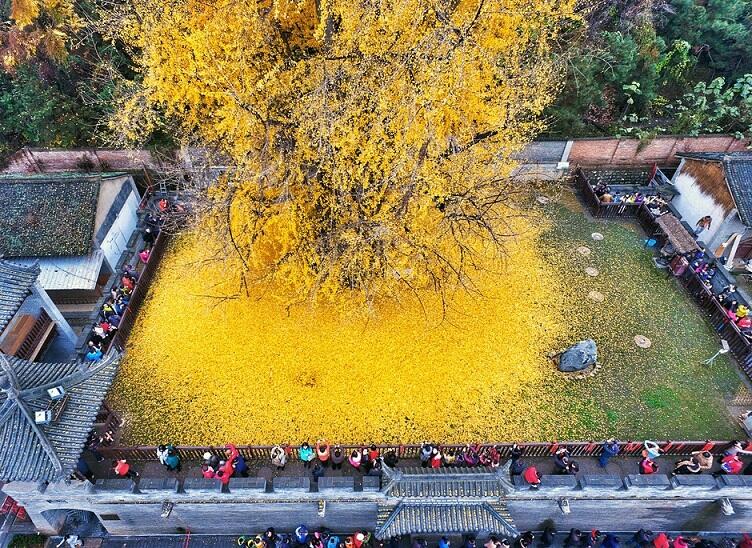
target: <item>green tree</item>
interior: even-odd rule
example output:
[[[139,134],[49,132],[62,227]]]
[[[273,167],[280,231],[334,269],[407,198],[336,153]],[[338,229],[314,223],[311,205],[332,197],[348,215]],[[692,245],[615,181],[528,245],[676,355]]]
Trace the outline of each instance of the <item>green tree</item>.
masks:
[[[81,112],[72,98],[61,91],[54,81],[50,83],[44,81],[33,67],[25,65],[19,68],[14,75],[0,72],[0,132],[5,152],[9,152],[21,146],[28,144],[62,147],[73,146],[86,140],[86,125]]]
[[[752,3],[748,0],[708,0],[702,3],[695,0],[670,0],[671,10],[661,21],[660,30],[667,41],[684,40],[691,44],[695,53],[700,56],[701,64],[725,76],[735,79],[752,69]]]

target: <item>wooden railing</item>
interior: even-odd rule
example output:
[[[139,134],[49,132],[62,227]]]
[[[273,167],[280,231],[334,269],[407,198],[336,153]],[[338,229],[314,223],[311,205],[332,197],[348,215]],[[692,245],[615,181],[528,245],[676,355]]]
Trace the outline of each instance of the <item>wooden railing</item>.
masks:
[[[152,248],[149,259],[140,275],[131,295],[128,305],[122,316],[116,333],[109,343],[108,349],[113,347],[122,350],[132,330],[137,314],[146,298],[149,289],[157,272],[159,264],[168,244],[169,237],[165,231],[160,231]]]
[[[655,217],[645,204],[627,203],[603,203],[594,191],[581,168],[577,168],[575,172],[575,182],[591,214],[596,218],[615,218],[619,217],[632,218],[637,218],[640,223],[648,233],[653,233],[657,228],[655,221]]]
[[[687,291],[695,300],[712,326],[718,333],[720,337],[728,342],[730,351],[746,375],[752,380],[752,342],[744,336],[738,326],[728,317],[727,312],[717,299],[712,291],[705,286],[700,278],[692,269],[688,268],[684,275],[679,279]]]
[[[596,457],[602,454],[602,444],[598,442],[576,442],[535,442],[519,444],[523,451],[523,457],[542,457],[551,456],[558,447],[566,446],[573,457]],[[695,451],[707,450],[719,456],[731,443],[727,441],[657,441],[667,455],[687,455]],[[111,446],[97,449],[107,458],[124,458],[131,461],[157,461],[156,446]],[[225,447],[211,446],[177,446],[176,450],[181,459],[187,461],[202,461],[205,451],[221,457],[225,451]],[[378,449],[383,453],[392,449],[400,458],[411,459],[418,459],[421,445],[416,444],[407,445],[377,445]],[[269,459],[272,446],[239,446],[238,450],[245,457],[251,459]],[[643,441],[621,442],[620,456],[639,456],[643,449]],[[482,444],[482,447],[496,447],[504,458],[510,457],[512,443]],[[467,446],[456,444],[440,444],[442,451],[458,451]],[[349,445],[341,445],[346,456],[353,450],[365,448],[366,445]],[[299,446],[283,446],[291,458],[297,458]]]

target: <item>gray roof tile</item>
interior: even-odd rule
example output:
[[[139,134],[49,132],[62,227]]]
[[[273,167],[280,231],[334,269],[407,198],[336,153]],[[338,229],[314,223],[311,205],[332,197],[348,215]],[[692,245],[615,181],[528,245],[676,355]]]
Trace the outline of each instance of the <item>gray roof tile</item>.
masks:
[[[40,270],[38,265],[25,266],[21,266],[0,260],[0,333],[2,332],[19,309],[26,298],[30,293],[31,288],[39,276]]]
[[[84,363],[52,364],[22,360],[14,357],[0,355],[0,481],[52,481],[66,478],[75,467],[103,401],[116,373],[119,362],[119,354],[112,352],[98,362]],[[46,391],[55,386],[63,386],[68,396],[67,402],[58,419],[49,425],[39,426],[34,423],[34,411],[47,409],[51,401]],[[8,393],[15,393],[17,398],[9,398]]]
[[[517,535],[516,527],[496,509],[487,503],[419,503],[400,503],[376,530],[376,538],[383,539],[412,534],[454,534],[488,532],[513,537]]]
[[[0,210],[3,214],[0,218],[0,254],[9,257],[87,255],[91,249],[100,182],[98,178],[82,176],[78,178],[48,176],[45,180],[37,177],[0,178]]]

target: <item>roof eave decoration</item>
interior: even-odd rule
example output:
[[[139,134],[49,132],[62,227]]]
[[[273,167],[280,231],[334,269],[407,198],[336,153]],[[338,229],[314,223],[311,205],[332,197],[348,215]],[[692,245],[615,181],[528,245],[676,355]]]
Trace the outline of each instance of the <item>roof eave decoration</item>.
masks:
[[[383,487],[382,491],[386,496],[396,498],[410,498],[411,486],[419,484],[429,490],[433,486],[444,485],[454,487],[450,489],[443,489],[441,493],[460,493],[460,496],[489,496],[496,497],[515,490],[510,478],[511,459],[503,466],[498,468],[484,467],[455,469],[451,468],[408,468],[397,470],[383,464],[382,469]],[[402,489],[404,483],[406,489]]]
[[[423,502],[411,501],[399,503],[384,522],[376,528],[375,535],[379,540],[410,534],[441,534],[490,533],[514,539],[519,535],[517,528],[490,504],[485,502]]]
[[[75,467],[98,412],[115,375],[121,354],[113,350],[97,362],[74,362],[63,364],[32,362],[0,354],[0,481],[46,481],[65,480]],[[65,389],[67,399],[57,410],[58,416],[49,424],[36,424],[34,412],[53,408],[54,404],[47,391],[60,385]]]

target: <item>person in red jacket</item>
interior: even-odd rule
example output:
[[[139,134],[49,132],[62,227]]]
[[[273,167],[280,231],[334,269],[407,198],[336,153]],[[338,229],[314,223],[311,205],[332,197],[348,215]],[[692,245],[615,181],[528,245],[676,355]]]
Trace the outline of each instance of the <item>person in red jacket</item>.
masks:
[[[220,480],[223,485],[227,485],[229,482],[234,470],[233,464],[239,453],[236,447],[232,444],[228,444],[226,448],[230,450],[230,454],[224,464],[219,467],[216,473],[216,478]]]
[[[670,544],[669,539],[666,534],[662,532],[662,533],[658,534],[654,540],[653,539],[653,544],[654,548],[670,548]]]
[[[673,548],[689,548],[689,545],[685,539],[680,535],[674,539],[673,544]]]
[[[125,459],[122,459],[113,461],[112,465],[114,471],[117,476],[134,480],[138,477],[138,473],[130,470],[130,466]]]
[[[658,466],[653,460],[648,457],[645,457],[640,461],[639,466],[640,474],[644,474],[647,475],[655,473],[658,471]]]
[[[722,459],[721,468],[718,472],[713,473],[713,476],[716,477],[726,474],[739,474],[743,467],[743,463],[737,454],[732,455],[728,455]]]
[[[530,485],[532,489],[538,489],[541,483],[541,476],[535,467],[536,466],[530,466],[525,469],[523,473],[523,477]]]

